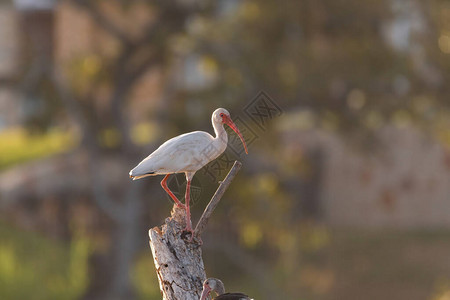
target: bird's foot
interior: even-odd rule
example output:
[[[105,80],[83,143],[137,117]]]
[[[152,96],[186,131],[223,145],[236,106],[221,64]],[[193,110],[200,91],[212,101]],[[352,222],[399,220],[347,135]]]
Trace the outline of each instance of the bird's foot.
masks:
[[[186,226],[184,230],[183,229],[183,234],[187,235],[190,234],[189,242],[194,242],[198,244],[199,246],[203,245],[203,243],[200,236],[195,235],[193,230],[191,226]]]
[[[189,235],[192,236],[188,239],[191,241],[194,234],[192,228],[188,228],[187,225],[183,230],[181,236],[183,239],[187,236]]]
[[[194,242],[200,246],[203,245],[203,241],[201,240],[200,236],[196,236],[193,231],[192,229],[186,228],[185,227],[183,234],[188,235],[188,234],[190,235],[189,242]]]
[[[194,233],[191,227],[190,226],[186,226],[184,230],[182,231],[189,233],[193,236]]]

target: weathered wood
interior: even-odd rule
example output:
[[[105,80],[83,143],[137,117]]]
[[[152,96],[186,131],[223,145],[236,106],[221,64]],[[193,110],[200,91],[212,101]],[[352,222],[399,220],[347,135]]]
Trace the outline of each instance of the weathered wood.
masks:
[[[202,283],[206,278],[200,245],[194,240],[190,242],[190,235],[183,231],[185,227],[185,209],[174,206],[171,217],[167,218],[161,229],[156,227],[149,230],[150,243],[163,300],[199,300],[202,290]]]
[[[202,290],[202,284],[206,277],[202,256],[200,235],[204,230],[211,215],[230,183],[241,167],[241,163],[236,161],[230,171],[220,185],[209,203],[196,227],[193,240],[191,242],[191,235],[184,231],[186,224],[186,213],[184,209],[174,206],[171,213],[171,217],[165,219],[165,224],[160,227],[155,227],[149,230],[150,244],[161,292],[164,300],[199,300]]]

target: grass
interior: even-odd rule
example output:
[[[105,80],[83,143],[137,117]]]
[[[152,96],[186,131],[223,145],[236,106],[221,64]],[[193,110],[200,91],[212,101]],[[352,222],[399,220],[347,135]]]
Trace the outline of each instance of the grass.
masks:
[[[63,300],[79,299],[84,293],[89,283],[88,272],[88,258],[92,250],[92,244],[80,234],[75,235],[71,243],[67,244],[47,238],[37,233],[21,230],[0,221],[0,299],[17,300],[27,299],[40,300],[65,299]],[[150,251],[146,251],[138,256],[131,275],[139,299],[162,299]]]
[[[81,236],[77,237],[68,245],[51,240],[36,233],[19,230],[0,221],[0,299],[7,299],[11,300],[20,299],[77,299],[81,296],[88,284],[87,271],[87,265],[90,248],[88,241]]]
[[[19,128],[12,128],[0,132],[0,170],[2,170],[17,164],[29,161],[36,159],[50,156],[54,154],[61,153],[69,150],[77,144],[77,140],[72,133],[54,130],[44,134],[30,134],[25,129]]]

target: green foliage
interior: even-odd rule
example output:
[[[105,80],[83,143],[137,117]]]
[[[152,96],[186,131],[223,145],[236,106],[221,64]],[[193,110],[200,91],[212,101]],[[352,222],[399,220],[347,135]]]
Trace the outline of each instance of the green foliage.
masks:
[[[161,293],[159,289],[159,285],[154,267],[153,259],[148,249],[141,255],[137,258],[136,262],[132,271],[132,279],[137,292],[138,298],[144,300],[155,299],[161,299]]]
[[[73,134],[67,132],[63,132],[59,130],[53,130],[43,134],[32,134],[21,128],[14,128],[6,130],[0,132],[0,170],[9,167],[13,165],[63,152],[71,149],[77,144],[76,139]]]
[[[90,247],[88,240],[81,235],[76,236],[68,246],[43,237],[35,233],[22,231],[0,222],[0,235],[1,239],[0,250],[0,299],[7,299],[11,300],[18,299],[76,299],[80,297],[88,284],[87,271],[87,264]]]

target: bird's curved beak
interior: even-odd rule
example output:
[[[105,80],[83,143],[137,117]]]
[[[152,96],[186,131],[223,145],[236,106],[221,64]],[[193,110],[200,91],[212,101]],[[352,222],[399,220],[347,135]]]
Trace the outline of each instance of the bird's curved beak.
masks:
[[[236,132],[236,133],[240,138],[243,144],[246,154],[248,154],[248,152],[246,144],[244,139],[242,135],[237,127],[233,121],[227,116],[225,116],[224,119],[224,123],[228,125],[232,130]]]
[[[209,286],[203,285],[203,290],[201,295],[200,300],[206,300],[211,291],[211,288]]]

